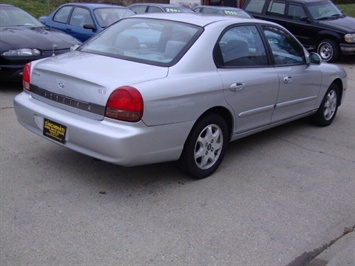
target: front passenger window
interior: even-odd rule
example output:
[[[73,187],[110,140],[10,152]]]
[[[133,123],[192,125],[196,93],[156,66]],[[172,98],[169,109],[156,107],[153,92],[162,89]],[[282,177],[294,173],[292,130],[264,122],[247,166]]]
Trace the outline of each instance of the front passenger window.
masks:
[[[82,27],[85,25],[90,24],[94,24],[90,14],[89,10],[80,7],[76,7],[73,12],[70,21],[70,25]]]
[[[300,18],[306,17],[306,13],[303,8],[299,5],[290,4],[288,8],[288,17],[293,20],[299,21],[302,19]]]
[[[71,10],[73,8],[70,6],[64,6],[66,7],[62,7],[54,16],[53,20],[56,22],[63,23],[67,23],[68,18]]]
[[[296,41],[296,39],[283,30],[274,26],[264,25],[264,33],[266,37],[268,43],[271,49],[274,60],[275,65],[291,65],[304,64],[306,63],[304,50],[301,44]]]

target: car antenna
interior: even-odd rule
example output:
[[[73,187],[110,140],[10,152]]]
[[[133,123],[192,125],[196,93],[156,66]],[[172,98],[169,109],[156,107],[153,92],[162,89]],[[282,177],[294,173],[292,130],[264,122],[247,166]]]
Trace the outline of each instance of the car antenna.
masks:
[[[49,27],[51,34],[52,51],[52,56],[55,56],[54,48],[55,46],[53,38],[53,33],[52,28],[50,25]],[[48,13],[48,17],[50,14],[50,2],[51,1],[47,0]]]

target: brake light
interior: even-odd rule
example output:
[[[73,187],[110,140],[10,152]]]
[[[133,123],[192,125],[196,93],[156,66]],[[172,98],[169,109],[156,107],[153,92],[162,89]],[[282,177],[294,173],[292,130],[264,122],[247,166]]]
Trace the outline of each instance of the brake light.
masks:
[[[142,118],[143,114],[143,99],[139,91],[132,87],[128,86],[124,86],[119,88],[112,92],[107,102],[105,113],[105,116],[111,118],[131,122],[137,122]]]
[[[29,91],[30,91],[30,75],[31,67],[31,63],[28,63],[24,66],[23,71],[23,89]]]

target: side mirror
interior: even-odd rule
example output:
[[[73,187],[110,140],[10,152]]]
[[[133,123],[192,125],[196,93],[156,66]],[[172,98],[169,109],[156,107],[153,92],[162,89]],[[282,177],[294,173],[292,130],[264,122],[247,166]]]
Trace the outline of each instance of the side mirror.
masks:
[[[306,16],[303,17],[302,18],[301,16],[300,21],[305,22],[309,23],[308,22],[310,21],[308,17]]]
[[[320,56],[321,55],[319,55],[316,53],[312,52],[311,54],[310,52],[309,59],[310,64],[317,64],[317,65],[321,64],[322,60]]]
[[[95,31],[97,29],[95,25],[91,24],[84,24],[83,27],[85,29],[92,29],[90,30]]]

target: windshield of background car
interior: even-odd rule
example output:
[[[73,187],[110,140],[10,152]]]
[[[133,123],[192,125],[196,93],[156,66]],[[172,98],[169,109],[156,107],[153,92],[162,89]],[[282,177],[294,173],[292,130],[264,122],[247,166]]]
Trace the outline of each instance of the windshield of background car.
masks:
[[[112,24],[118,20],[122,18],[130,16],[135,14],[136,13],[131,10],[126,8],[99,8],[94,10],[94,14],[100,26],[104,28]]]
[[[164,7],[165,12],[172,13],[188,12],[190,12],[192,11],[186,8],[180,7],[182,8],[178,7]]]
[[[0,10],[0,26],[3,27],[18,26],[37,27],[41,27],[44,25],[43,24],[33,17],[24,11],[20,9],[9,6],[2,6]]]
[[[223,14],[226,15],[236,16],[241,17],[251,18],[251,16],[247,13],[245,11],[241,10],[225,9],[227,10],[223,10]]]
[[[134,18],[130,18],[121,20],[87,42],[79,48],[80,51],[85,52],[99,54],[123,59],[143,63],[161,66],[170,66],[174,64],[181,58],[202,32],[203,29],[194,25],[178,22],[154,19]]]
[[[323,2],[310,3],[308,6],[309,11],[314,19],[319,20],[331,18],[335,18],[343,16],[341,12],[332,2],[328,1],[321,1]]]

